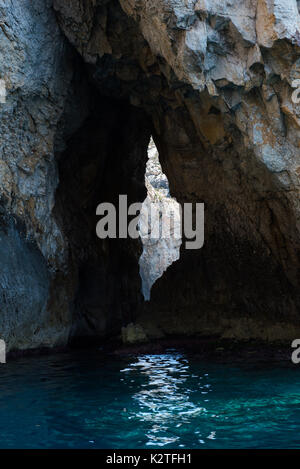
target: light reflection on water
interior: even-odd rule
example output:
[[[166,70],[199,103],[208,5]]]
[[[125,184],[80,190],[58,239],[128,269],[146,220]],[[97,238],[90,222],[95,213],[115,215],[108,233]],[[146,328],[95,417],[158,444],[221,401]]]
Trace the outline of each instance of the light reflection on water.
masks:
[[[182,354],[174,349],[160,355],[145,355],[117,356],[105,354],[101,350],[40,357],[26,357],[11,361],[0,367],[0,448],[104,448],[109,449],[160,448],[170,449],[183,448],[300,448],[300,367],[287,364],[224,364],[200,360],[195,356]]]
[[[207,412],[204,406],[197,405],[189,399],[193,391],[187,384],[188,378],[199,379],[199,376],[194,374],[191,376],[189,369],[189,360],[182,355],[177,353],[170,353],[161,355],[146,355],[138,357],[138,361],[133,363],[128,367],[120,371],[130,374],[138,372],[142,376],[146,377],[146,383],[141,384],[139,391],[132,396],[138,403],[139,407],[138,411],[129,416],[130,420],[134,418],[142,422],[146,422],[151,424],[151,426],[146,434],[148,440],[146,446],[162,446],[180,441],[180,436],[174,435],[174,428],[178,428],[189,424],[191,419],[199,416]],[[211,391],[209,383],[203,386],[199,385],[200,388],[205,388],[204,395]],[[208,437],[214,438],[215,432]]]
[[[199,363],[171,349],[170,352],[160,355],[139,355],[120,372],[126,376],[125,385],[133,386],[132,399],[138,406],[131,405],[128,420],[136,422],[137,428],[144,428],[145,447],[196,448],[204,447],[215,448],[280,448],[284,447],[299,448],[300,444],[295,428],[300,431],[300,415],[299,370],[284,367],[274,368],[266,366],[235,367],[218,365],[210,363]]]

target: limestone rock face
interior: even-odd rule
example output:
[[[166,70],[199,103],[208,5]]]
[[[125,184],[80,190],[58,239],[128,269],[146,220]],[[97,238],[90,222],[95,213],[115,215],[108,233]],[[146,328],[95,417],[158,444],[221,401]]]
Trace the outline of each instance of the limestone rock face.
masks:
[[[168,180],[162,172],[157,149],[152,139],[151,140],[148,151],[148,161],[146,166],[145,181],[147,192],[147,197],[143,203],[140,216],[139,227],[140,234],[143,246],[143,252],[139,261],[142,284],[142,292],[146,301],[150,300],[152,286],[163,274],[172,263],[177,261],[180,256],[181,236],[181,225],[180,208],[178,203],[170,197]]]
[[[0,337],[6,340],[9,349],[66,344],[70,336],[101,336],[121,332],[121,327],[144,318],[164,318],[163,333],[216,333],[227,337],[277,339],[297,334],[300,326],[300,245],[300,183],[300,110],[296,88],[300,75],[300,28],[299,3],[295,0],[150,0],[21,0],[17,2],[0,0],[0,71],[7,88],[7,103],[0,103],[0,211]],[[141,298],[137,264],[142,245],[126,240],[97,240],[95,234],[97,204],[103,201],[116,202],[119,193],[127,193],[131,202],[145,199],[144,174],[150,133],[157,146],[163,171],[168,177],[171,195],[181,202],[204,202],[206,207],[205,247],[197,252],[181,250],[180,260],[169,268],[153,288],[151,302],[145,306]]]
[[[206,206],[205,246],[199,253],[182,251],[181,260],[170,268],[153,288],[153,297],[145,312],[150,316],[157,311],[161,318],[168,314],[175,321],[182,314],[196,324],[195,317],[199,318],[197,332],[219,330],[220,334],[241,336],[241,321],[257,323],[262,317],[264,325],[281,324],[283,331],[288,323],[299,328],[299,187],[300,159],[299,106],[292,98],[295,82],[299,78],[300,28],[298,3],[294,0],[249,0],[245,1],[189,0],[184,2],[175,0],[120,0],[85,2],[70,2],[54,0],[62,30],[87,63],[94,81],[104,94],[119,99],[129,99],[134,106],[144,109],[151,117],[153,137],[158,148],[163,169],[169,180],[171,193],[180,202],[204,202]],[[259,328],[251,328],[251,336],[267,338]]]
[[[146,191],[142,181],[150,130],[142,111],[123,103],[116,105],[100,95],[89,79],[81,59],[60,30],[51,0],[21,0],[20,2],[0,1],[0,79],[6,83],[6,100],[0,103],[0,217],[0,337],[5,340],[8,350],[58,346],[66,345],[72,336],[102,336],[108,333],[120,332],[122,321],[128,322],[141,297],[138,267],[139,245],[111,243],[97,239],[95,229],[97,221],[96,208],[99,203],[117,198],[123,179],[123,192],[135,201],[144,199]],[[114,137],[117,128],[118,140]]]
[[[70,50],[59,29],[49,0],[38,0],[34,2],[23,0],[18,2],[0,1],[0,77],[6,83],[6,102],[0,103],[0,211],[1,215],[0,232],[0,337],[6,341],[9,348],[28,348],[66,343],[71,320],[69,309],[63,294],[53,293],[56,271],[63,270],[65,254],[63,237],[52,215],[58,178],[54,154],[54,148],[60,118],[63,112],[73,72],[69,62]],[[50,306],[50,300],[53,304],[53,311]]]

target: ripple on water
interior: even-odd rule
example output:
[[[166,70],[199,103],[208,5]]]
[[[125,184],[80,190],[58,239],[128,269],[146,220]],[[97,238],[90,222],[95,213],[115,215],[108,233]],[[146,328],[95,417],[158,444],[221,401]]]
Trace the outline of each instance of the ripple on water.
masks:
[[[198,375],[190,375],[189,370],[189,362],[183,355],[171,353],[160,355],[146,355],[140,356],[136,362],[132,363],[130,367],[123,370],[129,373],[138,371],[148,381],[142,385],[140,390],[133,395],[133,399],[137,401],[140,410],[136,412],[132,413],[131,417],[139,421],[152,424],[146,434],[147,440],[146,445],[152,445],[163,446],[172,444],[180,440],[180,436],[174,435],[174,428],[179,428],[183,425],[189,423],[190,419],[195,418],[206,412],[205,407],[196,404],[190,400],[190,396],[193,391],[187,385],[187,380],[191,377],[196,378]]]
[[[145,354],[118,359],[106,356],[101,352],[75,353],[36,358],[26,358],[15,360],[0,368],[0,448],[7,448],[156,448],[299,448],[300,418],[300,368],[261,366],[234,366],[201,362],[173,350],[160,355]]]

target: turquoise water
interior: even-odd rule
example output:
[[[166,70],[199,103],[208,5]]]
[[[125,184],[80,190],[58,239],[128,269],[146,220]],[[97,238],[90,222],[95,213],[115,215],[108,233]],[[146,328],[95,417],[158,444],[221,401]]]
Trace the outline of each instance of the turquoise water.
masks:
[[[151,449],[234,448],[300,448],[300,367],[262,365],[234,366],[201,361],[172,350],[160,355],[139,355],[122,358],[105,355],[101,352],[87,352],[15,359],[0,367],[0,448],[147,448]]]

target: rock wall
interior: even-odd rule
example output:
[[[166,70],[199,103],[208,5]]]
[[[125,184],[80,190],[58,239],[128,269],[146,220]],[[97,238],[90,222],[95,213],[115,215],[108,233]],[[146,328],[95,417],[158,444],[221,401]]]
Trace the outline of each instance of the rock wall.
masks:
[[[295,334],[299,329],[299,109],[292,100],[293,80],[299,78],[299,15],[296,1],[257,0],[224,2],[216,0],[179,2],[172,0],[147,2],[139,0],[89,2],[89,9],[80,2],[73,3],[57,0],[55,4],[63,31],[89,65],[90,72],[103,93],[116,98],[127,97],[133,105],[144,109],[151,117],[153,126],[152,133],[159,151],[162,167],[169,180],[171,192],[179,202],[204,202],[206,206],[205,246],[199,253],[182,251],[180,262],[173,265],[153,288],[153,301],[140,313],[152,320],[155,314],[166,319],[164,327],[167,334],[183,330],[181,316],[190,318],[189,333],[216,333],[236,337],[276,338]],[[168,326],[173,320],[179,327]]]
[[[0,69],[7,86],[7,102],[0,105],[1,121],[0,163],[1,211],[0,334],[8,343],[8,349],[66,344],[71,336],[113,334],[133,320],[164,318],[164,333],[211,333],[238,338],[284,339],[298,334],[300,301],[299,246],[300,110],[292,98],[294,80],[300,78],[300,21],[297,0],[231,0],[151,0],[21,0],[17,2],[0,1]],[[198,252],[181,251],[180,261],[171,266],[154,287],[151,302],[145,306],[141,300],[137,260],[141,251],[141,244],[122,241],[112,244],[95,240],[95,204],[113,199],[124,189],[134,201],[145,199],[143,178],[150,133],[157,145],[163,170],[169,179],[171,195],[181,202],[204,202],[206,206],[205,247]]]
[[[139,227],[140,235],[143,246],[143,251],[139,261],[141,280],[142,278],[142,290],[145,301],[149,301],[151,296],[151,289],[153,285],[164,273],[170,265],[178,260],[180,256],[180,247],[182,242],[181,235],[181,221],[179,204],[174,199],[170,197],[168,180],[162,171],[159,161],[159,157],[157,149],[152,138],[148,150],[148,161],[146,166],[145,183],[147,190],[147,197],[143,203],[140,216]]]
[[[71,320],[68,305],[64,303],[65,292],[55,292],[55,277],[59,270],[63,276],[65,256],[63,238],[52,215],[58,178],[54,154],[54,147],[58,131],[58,122],[63,112],[73,74],[71,49],[61,34],[52,9],[52,2],[47,0],[26,1],[22,0],[16,2],[0,1],[0,62],[1,78],[6,84],[6,103],[0,104],[0,182],[1,228],[0,259],[0,336],[8,343],[8,348],[28,348],[66,343]]]
[[[38,0],[34,2],[23,0],[19,2],[0,2],[0,42],[1,78],[6,84],[6,102],[0,105],[1,120],[0,169],[1,200],[0,253],[0,336],[6,341],[8,350],[60,346],[83,337],[112,335],[128,322],[142,298],[138,268],[138,260],[141,253],[140,243],[120,242],[102,242],[96,236],[96,207],[102,201],[114,201],[121,190],[127,193],[130,201],[143,200],[146,194],[143,179],[150,133],[148,120],[143,111],[132,107],[127,101],[115,103],[101,95],[90,79],[80,56],[69,44],[60,31],[51,1]]]

